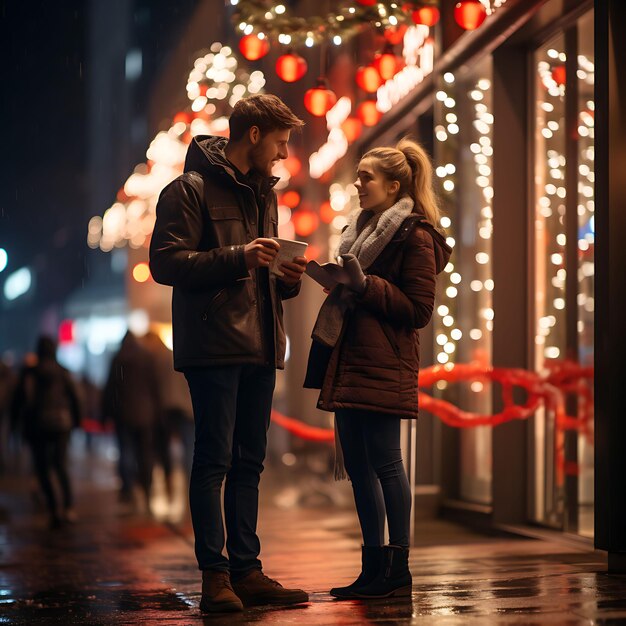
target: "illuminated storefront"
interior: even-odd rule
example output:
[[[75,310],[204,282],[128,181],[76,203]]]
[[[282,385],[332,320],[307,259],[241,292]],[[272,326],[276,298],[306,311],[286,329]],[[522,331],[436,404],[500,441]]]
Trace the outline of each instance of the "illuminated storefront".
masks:
[[[408,133],[416,137],[432,152],[437,184],[445,215],[442,222],[456,249],[439,283],[438,304],[431,331],[424,331],[422,345],[433,364],[471,364],[525,370],[555,385],[565,362],[583,372],[572,387],[562,386],[565,413],[577,421],[564,425],[554,412],[539,409],[531,417],[498,426],[451,428],[433,417],[422,420],[412,455],[419,482],[438,487],[444,511],[499,523],[536,524],[593,537],[593,383],[594,329],[594,63],[593,2],[508,2],[498,5],[481,32],[461,33],[451,18],[453,3],[441,3],[442,21],[436,40],[434,73],[415,89],[410,105],[403,99],[359,145],[360,152],[374,145],[391,144]],[[437,382],[433,393],[477,417],[499,414],[506,399],[499,385],[478,377],[461,383]],[[524,392],[514,391],[515,401],[523,404]]]
[[[589,0],[479,0],[486,16],[474,30],[464,30],[455,19],[455,0],[440,0],[440,20],[410,26],[395,47],[402,67],[375,92],[366,88],[358,66],[374,60],[378,45],[367,33],[354,39],[328,38],[326,54],[318,54],[311,34],[298,48],[313,74],[316,61],[337,93],[337,102],[324,119],[308,117],[303,136],[294,139],[290,157],[279,172],[279,226],[281,237],[307,239],[311,258],[331,257],[350,211],[357,206],[353,169],[361,153],[375,145],[392,145],[407,133],[417,138],[433,156],[437,188],[446,214],[442,224],[456,249],[441,279],[433,323],[421,333],[423,365],[443,369],[471,365],[473,374],[460,382],[437,379],[426,391],[453,407],[460,419],[452,425],[425,413],[417,424],[406,425],[405,441],[412,478],[417,481],[416,511],[437,500],[447,514],[473,515],[489,523],[534,524],[589,536],[594,533],[591,511],[598,508],[598,459],[594,447],[593,379],[598,370],[599,332],[609,325],[597,323],[600,312],[596,271],[603,248],[596,241],[595,206],[600,206],[596,176],[602,176],[595,133],[600,133],[596,71],[594,23],[609,24],[607,14],[599,21],[600,4]],[[160,132],[149,148],[149,163],[135,170],[107,214],[90,222],[89,245],[106,250],[129,244],[130,306],[146,306],[152,319],[168,323],[169,292],[148,280],[140,281],[159,188],[180,169],[188,140],[195,133],[224,134],[226,125],[220,102],[262,89],[277,93],[299,113],[309,83],[287,89],[275,74],[278,46],[248,74],[234,44],[253,25],[240,23],[232,47],[216,43],[195,61],[186,86],[191,109],[175,114],[167,131]],[[286,305],[286,325],[291,341],[289,368],[279,376],[275,408],[306,423],[329,428],[332,416],[315,410],[316,393],[301,389],[312,326],[324,294],[306,280],[300,297]],[[218,69],[228,75],[228,84],[212,96],[202,83]],[[314,13],[320,11],[315,2],[304,0],[292,4]],[[492,367],[504,373],[497,385],[485,373]],[[511,380],[527,383],[511,390]],[[599,94],[607,98],[607,79]],[[481,427],[467,423],[480,416]],[[458,4],[476,8],[476,0]]]

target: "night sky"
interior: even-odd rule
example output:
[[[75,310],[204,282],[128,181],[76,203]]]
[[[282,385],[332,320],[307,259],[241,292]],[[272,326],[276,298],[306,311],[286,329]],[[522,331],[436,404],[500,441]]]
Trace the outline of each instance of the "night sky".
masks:
[[[1,2],[2,38],[9,51],[4,56],[2,75],[2,119],[5,125],[2,155],[2,175],[0,187],[0,245],[9,253],[9,265],[5,274],[26,264],[45,264],[55,268],[65,268],[65,272],[50,272],[51,281],[49,287],[64,292],[74,282],[82,264],[83,250],[76,245],[85,229],[85,168],[86,162],[85,125],[85,44],[86,3],[70,0],[62,3],[39,2],[19,3],[5,1]]]
[[[1,284],[10,272],[28,264],[46,277],[39,280],[34,301],[40,304],[59,303],[88,276],[89,250],[86,245],[87,222],[91,216],[88,207],[88,82],[90,68],[89,49],[89,1],[65,0],[61,3],[40,1],[24,3],[0,0],[0,13],[2,21],[2,40],[6,50],[2,62],[2,119],[4,123],[0,188],[0,245],[9,253],[9,266],[0,277]],[[135,0],[132,4],[131,27],[134,38],[144,50],[144,73],[141,98],[137,98],[136,106],[142,108],[149,97],[151,85],[158,75],[197,1]],[[120,166],[124,176],[111,190],[111,203],[115,198],[115,193],[135,164],[144,158],[146,145],[129,162]],[[113,0],[109,5],[113,11],[118,3]],[[110,71],[124,71],[120,66]]]

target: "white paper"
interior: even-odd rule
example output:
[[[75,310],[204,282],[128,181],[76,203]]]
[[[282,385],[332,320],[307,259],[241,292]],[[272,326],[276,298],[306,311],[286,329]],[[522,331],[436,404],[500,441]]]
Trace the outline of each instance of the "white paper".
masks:
[[[280,248],[277,255],[269,266],[272,273],[280,277],[284,276],[283,272],[281,272],[279,268],[282,263],[287,263],[292,262],[295,257],[304,256],[308,244],[305,242],[283,239],[274,237],[272,238],[280,244]]]

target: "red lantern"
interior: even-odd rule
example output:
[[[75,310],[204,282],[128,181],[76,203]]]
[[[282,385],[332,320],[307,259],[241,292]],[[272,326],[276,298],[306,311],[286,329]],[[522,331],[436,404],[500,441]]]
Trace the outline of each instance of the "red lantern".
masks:
[[[305,107],[310,114],[318,117],[322,117],[336,104],[337,100],[336,94],[328,88],[325,78],[318,79],[316,87],[310,89],[305,92],[304,99],[304,103]]]
[[[431,27],[438,23],[440,16],[439,8],[432,6],[423,6],[412,11],[412,20],[417,25],[423,25]]]
[[[396,45],[402,42],[405,34],[408,28],[407,24],[401,24],[397,26],[392,26],[385,29],[384,34],[385,37],[388,42],[393,45]]]
[[[285,82],[291,83],[301,79],[307,73],[307,64],[304,58],[297,54],[291,51],[281,56],[277,59],[276,66],[276,73]]]
[[[558,65],[553,68],[551,74],[555,82],[559,85],[564,85],[566,81],[566,70],[565,65]]]
[[[462,0],[456,4],[454,11],[454,18],[461,28],[468,30],[473,30],[477,28],[482,24],[487,15],[486,7],[478,0]]]
[[[373,6],[379,0],[357,0],[357,2],[363,6]]]
[[[356,82],[363,90],[369,93],[374,93],[382,84],[382,79],[377,69],[371,65],[358,68],[356,75]]]
[[[239,48],[244,57],[248,60],[253,61],[257,60],[265,56],[270,51],[270,45],[267,38],[259,38],[256,34],[252,33],[243,37],[239,43]]]
[[[374,126],[380,121],[382,114],[376,107],[376,102],[372,100],[366,100],[360,104],[357,110],[357,115],[363,124],[364,125],[369,127]]]
[[[305,237],[311,235],[317,228],[319,224],[319,218],[317,214],[310,210],[298,210],[293,213],[292,220],[296,234]]]
[[[372,64],[376,69],[383,80],[388,80],[392,78],[402,66],[403,61],[393,53],[391,46],[387,46],[383,52],[376,55]]]
[[[359,118],[355,117],[347,117],[341,125],[341,128],[348,142],[348,143],[352,143],[358,139],[362,132],[362,127],[363,123]]]

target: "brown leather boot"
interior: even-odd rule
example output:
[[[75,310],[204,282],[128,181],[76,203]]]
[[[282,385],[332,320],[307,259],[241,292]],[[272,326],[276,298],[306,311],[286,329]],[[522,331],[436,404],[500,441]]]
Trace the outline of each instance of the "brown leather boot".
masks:
[[[261,570],[254,569],[248,573],[240,580],[233,581],[233,589],[242,601],[245,606],[278,605],[287,605],[298,604],[308,602],[309,598],[308,594],[304,591],[299,589],[286,589],[278,582],[264,575]]]
[[[238,596],[234,593],[231,583],[229,573],[225,571],[213,570],[206,570],[202,572],[202,596],[200,604],[200,610],[205,613],[236,612],[243,611],[243,606],[241,601]]]

